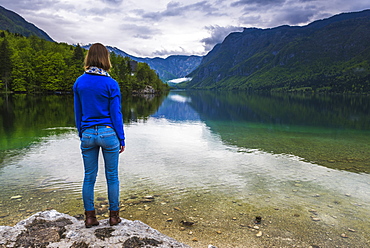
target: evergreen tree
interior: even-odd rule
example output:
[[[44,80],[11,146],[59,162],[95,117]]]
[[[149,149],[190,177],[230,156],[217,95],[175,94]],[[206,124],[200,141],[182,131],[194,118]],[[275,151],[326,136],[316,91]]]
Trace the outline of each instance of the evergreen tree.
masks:
[[[12,66],[11,59],[11,52],[7,38],[5,37],[3,41],[1,42],[0,47],[0,77],[1,83],[5,91],[8,91],[10,88],[10,78]]]

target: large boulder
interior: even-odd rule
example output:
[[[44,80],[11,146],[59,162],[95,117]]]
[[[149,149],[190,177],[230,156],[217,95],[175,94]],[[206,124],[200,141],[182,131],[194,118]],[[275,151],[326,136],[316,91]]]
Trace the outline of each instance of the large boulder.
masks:
[[[83,220],[79,220],[74,217],[52,210],[37,213],[26,219],[17,223],[14,227],[6,226],[0,226],[0,247],[34,247],[41,248],[45,247],[62,248],[86,248],[90,247],[99,248],[107,247],[112,248],[137,248],[142,247],[148,248],[152,247],[179,248],[188,248],[190,247],[177,241],[163,234],[140,221],[133,221],[122,219],[122,222],[115,226],[109,226],[108,219],[100,220],[100,225],[90,228],[85,228]]]

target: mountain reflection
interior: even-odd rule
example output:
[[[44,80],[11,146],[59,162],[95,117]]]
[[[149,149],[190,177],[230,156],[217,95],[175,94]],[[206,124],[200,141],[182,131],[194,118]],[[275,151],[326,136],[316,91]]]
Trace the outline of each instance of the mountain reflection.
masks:
[[[276,154],[288,154],[300,157],[305,160],[332,168],[341,169],[358,172],[370,172],[370,98],[366,96],[351,96],[335,95],[331,96],[309,95],[250,94],[242,92],[196,91],[191,91],[186,95],[192,100],[188,103],[199,115],[202,121],[227,144],[235,145],[242,148],[253,149]]]
[[[185,92],[171,92],[167,98],[163,102],[156,113],[151,116],[155,118],[164,118],[170,121],[182,122],[185,121],[199,121],[200,119],[199,113],[195,111],[191,105],[192,99],[191,97],[187,96]]]
[[[261,94],[250,94],[243,92],[194,91],[190,91],[188,97],[192,98],[191,105],[205,120],[212,121],[216,120],[243,121],[258,123],[285,125],[312,126],[323,127],[370,130],[370,98],[366,96],[349,96],[335,95],[331,96],[311,95],[291,95],[287,94],[283,95]]]

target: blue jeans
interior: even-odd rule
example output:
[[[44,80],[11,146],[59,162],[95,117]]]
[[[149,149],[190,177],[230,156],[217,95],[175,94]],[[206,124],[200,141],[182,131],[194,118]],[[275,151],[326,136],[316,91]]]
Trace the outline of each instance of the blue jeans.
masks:
[[[82,194],[85,211],[90,211],[94,210],[94,187],[98,171],[98,162],[100,147],[102,150],[105,166],[105,173],[108,190],[109,210],[115,211],[119,210],[119,188],[118,167],[120,143],[113,128],[105,126],[95,126],[85,130],[82,135],[81,142],[81,148],[85,172],[82,190]]]

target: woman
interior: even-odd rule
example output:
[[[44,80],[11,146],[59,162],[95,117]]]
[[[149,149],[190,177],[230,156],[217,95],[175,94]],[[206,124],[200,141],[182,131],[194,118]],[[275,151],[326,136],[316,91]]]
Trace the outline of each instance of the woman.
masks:
[[[116,225],[121,222],[119,215],[119,189],[118,168],[119,154],[123,152],[125,148],[125,140],[121,110],[121,96],[119,86],[115,80],[111,78],[107,71],[111,68],[109,53],[105,46],[97,42],[91,46],[85,58],[85,73],[78,78],[73,86],[74,96],[75,120],[81,142],[81,148],[85,172],[83,184],[82,193],[85,211],[85,226],[89,228],[100,224],[96,218],[94,204],[94,187],[98,170],[98,160],[100,148],[102,150],[105,166],[105,173],[108,189],[109,211],[109,222],[111,226]]]

